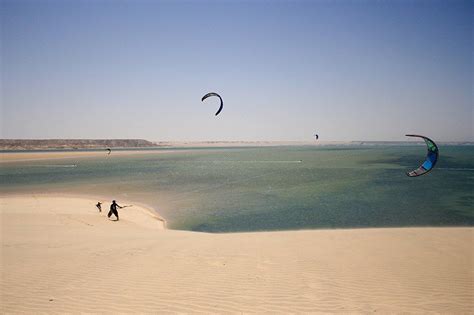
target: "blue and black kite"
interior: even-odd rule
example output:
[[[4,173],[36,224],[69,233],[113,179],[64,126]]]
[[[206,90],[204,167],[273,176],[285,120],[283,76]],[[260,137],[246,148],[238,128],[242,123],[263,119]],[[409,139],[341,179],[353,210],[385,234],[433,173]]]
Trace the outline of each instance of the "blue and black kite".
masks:
[[[439,155],[439,151],[437,145],[430,139],[424,136],[418,135],[408,134],[405,136],[414,137],[418,137],[423,139],[426,143],[428,152],[427,153],[426,159],[421,166],[414,170],[406,173],[410,177],[415,177],[423,175],[427,173],[433,169],[436,164]]]

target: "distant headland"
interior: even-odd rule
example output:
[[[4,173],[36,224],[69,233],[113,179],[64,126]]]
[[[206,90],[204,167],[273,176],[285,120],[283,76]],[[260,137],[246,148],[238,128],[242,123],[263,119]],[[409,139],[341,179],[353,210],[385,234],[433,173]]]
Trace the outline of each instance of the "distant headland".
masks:
[[[0,150],[37,150],[60,149],[70,150],[81,149],[91,149],[114,148],[141,148],[154,147],[157,145],[152,142],[141,139],[0,139]]]

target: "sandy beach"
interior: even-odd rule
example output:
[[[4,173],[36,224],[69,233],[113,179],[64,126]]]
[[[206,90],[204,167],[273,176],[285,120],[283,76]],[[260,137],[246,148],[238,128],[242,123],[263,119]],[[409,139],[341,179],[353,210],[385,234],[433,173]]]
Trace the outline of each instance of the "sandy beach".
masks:
[[[120,221],[116,222],[107,219],[108,203],[100,214],[95,207],[96,200],[92,198],[19,195],[0,197],[1,239],[1,313],[62,313],[66,312],[143,313],[181,312],[188,313],[282,313],[325,312],[387,313],[391,312],[468,314],[473,312],[473,228],[410,228],[294,231],[222,234],[213,234],[166,230],[161,220],[147,209],[137,206],[120,210]]]
[[[158,151],[150,150],[114,150],[109,156],[106,150],[100,151],[65,151],[57,152],[59,151],[43,152],[0,152],[0,163],[8,163],[25,162],[42,161],[69,160],[75,163],[86,158],[109,158],[121,156],[156,154]],[[172,153],[172,150],[167,150],[165,151],[160,151],[160,154]]]

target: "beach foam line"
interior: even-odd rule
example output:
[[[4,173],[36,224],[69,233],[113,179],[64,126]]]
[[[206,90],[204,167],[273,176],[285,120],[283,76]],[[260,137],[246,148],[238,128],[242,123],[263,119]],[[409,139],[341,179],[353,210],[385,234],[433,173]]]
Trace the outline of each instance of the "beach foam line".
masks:
[[[304,161],[300,160],[197,160],[195,161],[190,161],[190,163],[282,163],[286,164],[291,163],[301,163]],[[185,162],[187,161],[182,161]]]
[[[64,165],[25,165],[22,167],[36,167],[53,168],[72,168],[77,167],[77,164],[68,164]]]

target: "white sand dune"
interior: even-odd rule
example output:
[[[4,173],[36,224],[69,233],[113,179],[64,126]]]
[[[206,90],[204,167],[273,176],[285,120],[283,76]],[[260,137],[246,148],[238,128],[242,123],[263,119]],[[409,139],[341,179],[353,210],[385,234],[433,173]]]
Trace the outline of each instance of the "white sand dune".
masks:
[[[119,210],[122,219],[117,222],[109,221],[104,212],[99,213],[94,205],[97,200],[65,197],[49,197],[4,196],[0,198],[1,228],[1,313],[174,313],[263,313],[346,312],[367,313],[371,312],[391,313],[395,312],[468,314],[474,312],[473,261],[473,228],[415,228],[301,231],[223,234],[212,234],[165,230],[162,222],[140,206]]]

